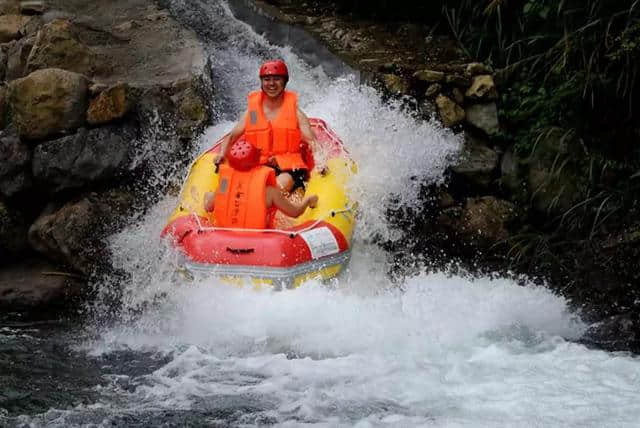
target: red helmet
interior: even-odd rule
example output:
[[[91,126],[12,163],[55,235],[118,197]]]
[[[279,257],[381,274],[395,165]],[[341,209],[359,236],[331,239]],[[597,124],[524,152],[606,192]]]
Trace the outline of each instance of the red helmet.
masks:
[[[260,158],[260,150],[251,144],[243,138],[239,138],[230,148],[227,155],[230,166],[235,169],[242,171],[246,171],[258,165]]]
[[[287,67],[283,60],[271,60],[263,63],[260,68],[259,75],[260,78],[267,76],[283,76],[285,79],[285,81],[288,81],[289,76]]]

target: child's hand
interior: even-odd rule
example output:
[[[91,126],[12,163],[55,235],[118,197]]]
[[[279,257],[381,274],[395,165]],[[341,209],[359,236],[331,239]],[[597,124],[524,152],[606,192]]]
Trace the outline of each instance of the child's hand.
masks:
[[[205,211],[210,212],[214,211],[215,205],[215,193],[213,192],[206,192],[204,196],[204,207]]]
[[[318,196],[316,195],[312,195],[307,198],[307,204],[311,209],[316,208],[318,201]]]

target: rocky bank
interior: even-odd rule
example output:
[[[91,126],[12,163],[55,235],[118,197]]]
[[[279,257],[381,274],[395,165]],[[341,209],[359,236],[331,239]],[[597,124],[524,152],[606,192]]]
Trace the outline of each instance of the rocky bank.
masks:
[[[211,81],[207,55],[196,35],[173,19],[168,12],[149,0],[118,0],[106,2],[89,2],[82,0],[23,1],[2,0],[0,9],[0,177],[0,307],[11,309],[59,303],[83,292],[88,279],[99,273],[108,257],[104,239],[132,220],[132,209],[142,209],[169,185],[159,174],[169,164],[178,168],[183,164],[192,140],[210,120]]]
[[[290,28],[285,43],[291,44],[291,35],[301,31],[308,33],[359,73],[363,82],[378,87],[388,97],[398,98],[419,119],[438,118],[444,126],[464,135],[465,143],[459,162],[448,171],[447,185],[439,187],[425,186],[421,211],[398,213],[399,223],[408,233],[400,246],[392,242],[385,245],[396,253],[399,272],[417,259],[428,267],[438,269],[453,264],[471,272],[528,275],[566,297],[585,320],[594,322],[584,339],[585,343],[608,349],[640,351],[640,300],[636,286],[640,277],[634,268],[640,254],[640,244],[635,203],[627,203],[625,209],[600,210],[615,196],[605,188],[624,179],[624,174],[595,166],[602,165],[602,159],[587,150],[579,137],[569,130],[552,128],[539,136],[533,150],[527,152],[517,151],[514,142],[508,139],[501,118],[510,114],[501,106],[501,94],[510,91],[506,70],[496,70],[466,55],[448,32],[446,21],[431,26],[409,22],[379,22],[341,13],[335,2],[282,0],[252,1],[237,0],[230,3],[249,4],[256,14],[273,23],[286,23]],[[604,190],[594,191],[593,181],[598,182]],[[577,231],[586,228],[592,231],[586,236]],[[267,33],[267,24],[262,23],[259,31]],[[599,180],[593,180],[594,174],[600,174]]]

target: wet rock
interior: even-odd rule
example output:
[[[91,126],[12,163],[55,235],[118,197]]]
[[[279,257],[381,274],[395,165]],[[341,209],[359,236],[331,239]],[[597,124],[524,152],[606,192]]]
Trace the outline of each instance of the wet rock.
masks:
[[[7,66],[5,78],[8,81],[20,78],[26,76],[26,66],[28,57],[35,42],[35,36],[30,36],[11,43],[7,49]]]
[[[69,202],[60,208],[51,212],[45,212],[33,223],[28,232],[28,236],[31,247],[48,258],[59,261],[86,275],[94,274],[96,268],[108,262],[108,253],[104,237],[116,232],[123,224],[123,220],[130,211],[134,201],[132,195],[123,191],[111,190],[103,194],[91,193],[78,200]]]
[[[80,74],[58,69],[45,69],[36,71],[26,77],[10,82],[8,92],[9,104],[20,136],[27,139],[40,139],[76,129],[84,123],[88,99],[88,80]]]
[[[438,83],[434,83],[430,85],[429,86],[425,92],[425,97],[428,98],[433,98],[437,96],[441,91],[442,90],[442,86]]]
[[[119,32],[127,32],[137,28],[140,28],[141,25],[135,20],[131,20],[124,22],[114,27],[114,31],[115,30]]]
[[[83,283],[78,276],[64,271],[57,266],[47,261],[31,258],[0,268],[0,307],[15,310],[19,308],[25,308],[62,303],[62,301],[79,293]]]
[[[198,94],[194,88],[190,87],[171,98],[177,109],[177,122],[176,127],[177,133],[180,138],[187,139],[193,138],[195,134],[203,129],[208,120],[207,108],[205,100]]]
[[[436,104],[438,108],[439,113],[444,125],[448,127],[452,126],[461,122],[465,119],[465,110],[449,98],[443,95],[439,95],[436,99]]]
[[[8,116],[7,93],[7,87],[3,84],[0,88],[0,129],[4,129],[7,124],[8,120]]]
[[[509,237],[509,233],[507,225],[515,217],[515,208],[513,204],[507,201],[498,199],[492,196],[486,196],[477,198],[468,198],[463,208],[461,218],[458,225],[459,229],[458,232],[473,243],[482,247],[488,247],[505,240]]]
[[[477,104],[469,106],[465,109],[466,115],[466,122],[483,131],[490,136],[496,135],[499,131],[499,124],[498,120],[497,107],[495,103],[491,103],[487,104]]]
[[[40,187],[49,191],[55,192],[70,188],[78,188],[90,184],[110,179],[126,171],[130,162],[129,158],[135,144],[135,133],[132,127],[126,126],[108,126],[89,130],[82,128],[74,135],[43,143],[35,148],[33,158],[33,177],[41,183]]]
[[[103,90],[99,95],[90,102],[87,112],[87,122],[92,125],[104,124],[123,117],[131,110],[133,103],[131,88],[125,83],[120,83]]]
[[[477,62],[473,62],[466,65],[465,72],[466,75],[472,77],[481,74],[491,74],[492,72],[491,68],[486,65],[482,63]]]
[[[521,160],[515,153],[512,148],[509,148],[502,157],[500,165],[501,176],[500,181],[502,187],[508,190],[512,194],[516,194],[520,193],[524,190],[526,190],[527,185],[526,181],[521,177],[522,173]]]
[[[494,100],[498,98],[498,95],[495,84],[491,75],[479,75],[474,77],[471,86],[467,91],[465,95],[470,98],[478,100],[482,99],[487,100]]]
[[[640,348],[640,324],[637,313],[630,311],[626,313],[611,316],[591,326],[584,334],[581,342],[600,348],[617,351],[631,351],[637,353]]]
[[[461,75],[455,74],[448,74],[445,78],[445,82],[448,84],[453,85],[459,87],[466,88],[470,86],[471,82],[467,77]]]
[[[0,15],[16,15],[20,13],[20,0],[0,0]]]
[[[90,48],[78,39],[78,30],[70,21],[63,19],[57,19],[43,26],[38,33],[32,49],[27,61],[27,72],[32,72],[36,70],[47,68],[59,68],[90,76],[94,74],[100,67],[100,59]]]
[[[443,72],[425,69],[424,70],[420,70],[414,73],[413,77],[419,80],[427,82],[441,82],[445,77],[445,73]]]
[[[23,28],[32,18],[20,15],[2,15],[0,18],[0,43],[5,43],[14,40],[18,39],[24,36]]]
[[[382,75],[385,86],[391,93],[399,95],[406,95],[409,91],[409,85],[407,81],[403,78],[399,76],[392,74],[384,74]]]
[[[447,208],[452,207],[455,203],[455,201],[452,195],[447,192],[443,191],[439,193],[438,198],[438,204],[440,208]]]
[[[0,200],[0,244],[0,257],[7,257],[15,255],[25,251],[28,247],[27,238],[27,226],[24,221],[24,216],[17,210],[11,208]]]
[[[484,188],[487,188],[491,182],[493,173],[498,165],[498,155],[495,151],[478,141],[471,141],[465,144],[459,163],[452,168],[452,171],[474,185]]]
[[[420,104],[420,111],[423,117],[430,119],[435,117],[437,113],[437,108],[433,101],[432,101],[428,99],[424,99]]]
[[[0,135],[0,194],[6,197],[11,197],[30,188],[32,183],[31,170],[31,162],[32,156],[30,148],[16,136],[10,135]]]
[[[458,105],[464,105],[464,100],[465,98],[462,92],[459,88],[453,88],[452,93],[454,100]]]
[[[28,0],[20,2],[20,13],[27,15],[34,15],[38,14],[39,15],[44,13],[46,8],[44,1],[36,0]]]
[[[4,81],[5,80],[6,72],[7,68],[8,56],[3,49],[0,49],[0,81]]]

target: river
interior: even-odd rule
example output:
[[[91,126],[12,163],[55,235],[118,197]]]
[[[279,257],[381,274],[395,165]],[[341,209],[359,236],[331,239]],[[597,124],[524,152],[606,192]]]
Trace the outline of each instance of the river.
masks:
[[[226,3],[195,1],[170,3],[188,24],[197,21],[214,65],[217,123],[206,131],[191,158],[228,130],[244,105],[246,93],[257,86],[257,67],[265,58],[282,57],[288,62],[291,76],[289,88],[300,93],[301,107],[309,116],[324,118],[344,141],[360,168],[351,191],[361,208],[352,260],[346,274],[328,285],[312,281],[295,290],[273,292],[230,286],[202,276],[189,282],[175,272],[177,254],[157,238],[177,198],[168,194],[133,225],[109,239],[113,266],[126,274],[105,278],[95,284],[96,300],[83,309],[83,322],[25,318],[17,314],[2,314],[0,327],[0,426],[30,427],[273,426],[364,427],[638,427],[640,418],[640,361],[632,355],[590,349],[575,342],[588,327],[569,309],[565,300],[541,286],[497,278],[476,278],[414,269],[413,275],[397,278],[389,277],[389,256],[375,242],[404,236],[385,219],[389,205],[416,206],[419,183],[442,181],[445,169],[459,153],[461,140],[434,122],[418,122],[397,103],[387,102],[352,75],[337,76],[317,64],[307,64],[289,47],[277,47],[231,16]]]

